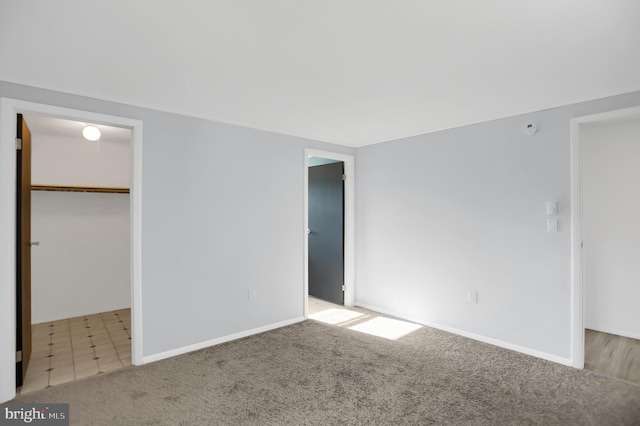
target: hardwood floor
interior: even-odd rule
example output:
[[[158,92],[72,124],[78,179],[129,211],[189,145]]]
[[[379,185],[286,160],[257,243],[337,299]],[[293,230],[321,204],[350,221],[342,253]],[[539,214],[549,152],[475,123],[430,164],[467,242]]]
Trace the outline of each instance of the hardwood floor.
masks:
[[[616,378],[640,385],[640,340],[615,335],[586,329],[585,332],[585,369],[610,377]]]

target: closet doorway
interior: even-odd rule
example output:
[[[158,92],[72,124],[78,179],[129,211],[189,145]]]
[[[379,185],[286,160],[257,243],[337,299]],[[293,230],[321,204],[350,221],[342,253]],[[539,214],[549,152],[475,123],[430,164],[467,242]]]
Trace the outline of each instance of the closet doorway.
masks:
[[[131,364],[131,300],[130,209],[129,190],[131,178],[131,130],[33,114],[18,115],[31,130],[31,184],[27,191],[30,196],[31,248],[31,300],[21,300],[16,309],[31,315],[31,341],[17,342],[18,347],[31,347],[31,356],[23,359],[26,368],[16,370],[16,384],[23,393],[114,370]],[[88,139],[82,134],[88,128],[98,129],[98,134]]]
[[[95,124],[126,128],[131,131],[131,174],[130,213],[131,227],[130,231],[131,337],[131,355],[132,365],[143,365],[142,310],[141,232],[142,208],[142,141],[143,122],[135,119],[73,109],[52,105],[7,98],[3,97],[0,101],[0,196],[5,202],[0,205],[0,339],[0,348],[0,400],[11,400],[16,394],[16,374],[17,344],[16,316],[16,250],[17,246],[16,235],[16,162],[17,158],[16,139],[16,114],[28,115],[33,114],[61,118]]]

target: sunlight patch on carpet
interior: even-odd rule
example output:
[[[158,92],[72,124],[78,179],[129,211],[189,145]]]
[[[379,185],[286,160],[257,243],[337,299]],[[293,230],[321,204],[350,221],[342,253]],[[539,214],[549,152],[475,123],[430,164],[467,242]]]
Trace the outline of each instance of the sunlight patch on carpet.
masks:
[[[381,317],[377,317],[368,321],[349,327],[349,329],[392,340],[395,340],[423,327],[417,324],[389,318]]]
[[[357,312],[344,309],[328,309],[308,316],[309,318],[325,323],[333,325],[338,325],[355,319],[364,316],[364,314]]]

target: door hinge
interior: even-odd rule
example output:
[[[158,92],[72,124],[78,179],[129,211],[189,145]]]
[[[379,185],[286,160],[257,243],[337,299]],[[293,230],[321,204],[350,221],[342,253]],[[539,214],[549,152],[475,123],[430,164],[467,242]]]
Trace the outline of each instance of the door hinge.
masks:
[[[16,145],[16,149],[19,150],[23,149],[22,148],[22,142],[21,138],[16,138],[15,141]]]
[[[22,360],[22,350],[18,350],[20,351],[16,351],[16,362],[21,362]]]
[[[346,174],[342,174],[342,180],[345,181],[346,181]]]
[[[345,290],[345,286],[343,283],[342,288],[343,293]]]

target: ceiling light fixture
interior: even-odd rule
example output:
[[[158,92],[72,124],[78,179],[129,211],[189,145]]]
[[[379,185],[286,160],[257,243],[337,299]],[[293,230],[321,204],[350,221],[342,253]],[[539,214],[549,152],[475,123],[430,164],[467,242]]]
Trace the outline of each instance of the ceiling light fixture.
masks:
[[[96,141],[100,139],[101,133],[99,129],[97,127],[88,125],[90,126],[85,126],[82,132],[84,138],[90,141]]]

